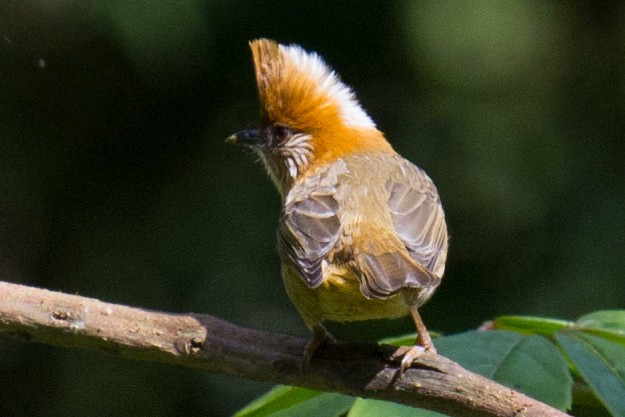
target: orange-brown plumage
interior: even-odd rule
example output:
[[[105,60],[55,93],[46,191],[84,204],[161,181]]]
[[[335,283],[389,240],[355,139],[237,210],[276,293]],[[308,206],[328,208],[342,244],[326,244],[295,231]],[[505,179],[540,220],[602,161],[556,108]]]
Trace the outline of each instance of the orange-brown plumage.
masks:
[[[422,350],[435,350],[416,309],[434,293],[443,275],[447,251],[447,233],[444,216],[436,188],[425,173],[396,153],[357,101],[354,94],[316,54],[307,52],[296,46],[285,46],[266,39],[250,41],[261,107],[261,128],[237,133],[228,140],[249,145],[257,152],[281,194],[283,206],[278,233],[278,249],[282,262],[282,274],[286,290],[309,328],[315,331],[312,347],[320,342],[323,320],[349,321],[400,317],[411,313],[420,334],[416,346],[407,353],[402,362],[403,371]]]
[[[261,39],[250,42],[254,63],[263,120],[279,122],[296,129],[314,132],[333,130],[342,126],[339,116],[338,105],[328,96],[317,91],[316,80],[299,68],[293,60],[289,60],[280,50],[280,46],[274,42],[265,39]]]
[[[308,170],[313,170],[318,166],[332,161],[341,156],[364,151],[378,151],[393,152],[391,147],[381,132],[374,128],[364,128],[357,126],[347,126],[341,118],[339,106],[331,95],[324,91],[319,91],[318,84],[319,80],[305,71],[280,51],[281,46],[274,42],[266,39],[250,41],[261,108],[261,119],[266,122],[282,124],[298,130],[312,133],[312,141],[315,151],[315,159]]]

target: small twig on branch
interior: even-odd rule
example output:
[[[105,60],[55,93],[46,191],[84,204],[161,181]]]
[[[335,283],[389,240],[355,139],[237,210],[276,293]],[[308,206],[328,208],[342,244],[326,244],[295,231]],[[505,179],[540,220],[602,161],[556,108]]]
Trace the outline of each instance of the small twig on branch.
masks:
[[[309,364],[303,364],[304,350],[307,340],[296,337],[240,327],[213,316],[196,314],[169,314],[102,302],[94,299],[8,283],[0,281],[0,333],[25,340],[53,345],[97,350],[137,360],[153,361],[190,367],[262,381],[299,386],[324,391],[335,391],[351,395],[392,401],[436,411],[454,416],[489,417],[497,416],[562,417],[567,415],[527,396],[470,372],[442,356],[426,354],[399,378],[398,365],[390,359],[396,348],[371,344],[329,344],[321,348]]]

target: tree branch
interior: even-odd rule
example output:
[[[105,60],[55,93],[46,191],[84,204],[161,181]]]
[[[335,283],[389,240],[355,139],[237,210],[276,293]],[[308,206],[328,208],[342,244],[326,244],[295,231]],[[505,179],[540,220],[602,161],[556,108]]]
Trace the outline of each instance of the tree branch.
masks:
[[[8,283],[0,281],[0,333],[25,340],[59,346],[98,350],[136,360],[153,361],[184,366],[251,379],[392,401],[428,409],[455,416],[486,417],[521,416],[562,417],[567,415],[529,397],[470,372],[442,356],[426,354],[399,378],[397,361],[390,359],[397,348],[372,344],[334,343],[322,347],[307,366],[303,362],[306,339],[241,327],[212,316],[196,314],[169,314],[107,303],[88,298]]]

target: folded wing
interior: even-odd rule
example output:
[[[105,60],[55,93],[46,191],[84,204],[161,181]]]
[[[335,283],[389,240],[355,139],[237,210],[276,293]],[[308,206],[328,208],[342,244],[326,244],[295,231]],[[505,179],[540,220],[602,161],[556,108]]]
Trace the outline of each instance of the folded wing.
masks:
[[[400,246],[392,250],[375,253],[364,253],[357,256],[357,261],[363,273],[361,280],[361,288],[366,297],[385,298],[401,289],[430,290],[425,293],[429,293],[439,284],[444,271],[447,249],[447,231],[443,212],[436,188],[424,172],[407,161],[401,160],[400,169],[385,183],[388,199],[387,203],[394,230]],[[393,240],[379,246],[383,248],[393,248]]]
[[[288,205],[284,213],[278,232],[278,248],[282,261],[294,267],[310,288],[315,288],[322,282],[322,260],[336,243],[339,234],[340,224],[337,213],[338,209],[338,203],[332,194],[313,194],[306,198]]]

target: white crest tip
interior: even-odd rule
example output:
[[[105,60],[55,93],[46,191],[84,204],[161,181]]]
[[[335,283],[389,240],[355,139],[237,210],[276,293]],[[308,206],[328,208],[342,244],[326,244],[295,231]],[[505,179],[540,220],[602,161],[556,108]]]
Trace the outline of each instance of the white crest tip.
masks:
[[[377,126],[361,106],[355,96],[353,90],[341,81],[338,76],[324,61],[317,53],[306,51],[298,45],[279,45],[280,53],[294,65],[304,73],[314,80],[320,93],[325,94],[337,103],[340,113],[341,118],[346,125],[356,127],[374,128]]]

